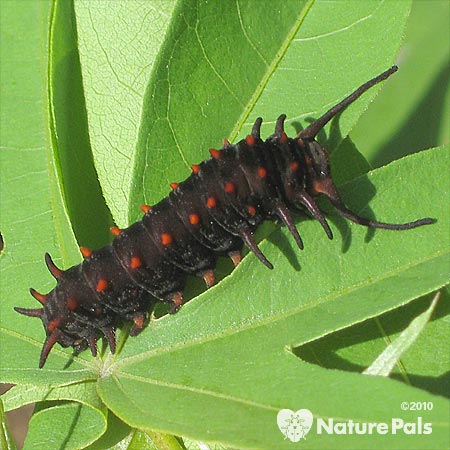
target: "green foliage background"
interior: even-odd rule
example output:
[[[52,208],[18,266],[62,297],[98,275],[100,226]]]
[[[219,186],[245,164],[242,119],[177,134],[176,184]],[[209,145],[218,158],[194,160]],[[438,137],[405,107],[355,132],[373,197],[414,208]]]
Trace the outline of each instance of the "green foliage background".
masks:
[[[18,384],[2,397],[7,411],[37,401],[25,448],[46,448],[184,448],[174,435],[190,438],[186,443],[196,449],[196,440],[233,448],[292,448],[276,427],[276,414],[280,408],[309,408],[316,417],[388,423],[393,416],[416,422],[418,413],[399,409],[402,401],[432,401],[435,408],[420,415],[433,424],[433,435],[331,436],[309,433],[301,448],[448,448],[449,417],[448,294],[444,294],[425,330],[404,354],[390,378],[362,376],[361,372],[430,304],[430,293],[448,283],[449,222],[448,135],[448,2],[415,2],[404,45],[400,48],[411,5],[409,1],[214,1],[29,1],[15,2],[1,1],[1,230],[5,245],[1,255],[0,381]],[[224,136],[234,141],[246,135],[257,115],[266,119],[262,135],[271,134],[277,114],[287,113],[287,133],[291,135],[362,83],[390,66],[395,61],[401,66],[365,114],[361,115],[381,86],[370,91],[318,136],[331,152],[335,178],[348,205],[361,214],[396,223],[426,216],[439,218],[435,225],[402,233],[372,232],[350,224],[329,212],[335,239],[329,243],[317,223],[301,220],[297,224],[307,246],[300,255],[284,230],[268,226],[260,230],[261,248],[277,268],[270,274],[250,254],[233,273],[204,294],[194,281],[186,297],[197,297],[174,316],[153,321],[141,336],[127,340],[126,330],[119,334],[119,353],[113,357],[106,351],[95,360],[86,352],[74,358],[69,350],[54,349],[43,371],[36,368],[43,335],[41,324],[13,313],[13,305],[33,306],[27,290],[30,285],[46,293],[54,284],[41,259],[46,250],[64,267],[80,262],[78,244],[95,248],[109,241],[107,230],[112,221],[123,227],[139,218],[138,204],[155,202],[168,193],[168,182],[181,180],[189,174],[189,164],[204,160],[210,147],[219,145]],[[218,270],[222,277],[231,270],[225,262]],[[384,166],[401,156],[429,149]],[[15,445],[3,435],[5,448]]]

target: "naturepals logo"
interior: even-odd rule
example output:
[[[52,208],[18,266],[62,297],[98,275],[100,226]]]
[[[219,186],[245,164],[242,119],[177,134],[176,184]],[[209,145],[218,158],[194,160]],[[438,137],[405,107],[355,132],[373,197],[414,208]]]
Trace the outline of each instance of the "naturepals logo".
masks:
[[[415,422],[409,422],[405,421],[401,418],[392,418],[390,422],[357,422],[350,419],[346,421],[336,421],[332,418],[324,419],[320,417],[316,419],[315,430],[318,435],[328,434],[329,435],[372,435],[377,434],[381,435],[388,434],[427,435],[432,433],[432,423],[425,422],[420,415]],[[314,418],[312,412],[307,409],[300,409],[296,411],[288,409],[281,409],[277,415],[277,423],[279,428],[285,439],[288,439],[293,442],[298,442],[302,439],[306,439],[306,436],[313,426]]]

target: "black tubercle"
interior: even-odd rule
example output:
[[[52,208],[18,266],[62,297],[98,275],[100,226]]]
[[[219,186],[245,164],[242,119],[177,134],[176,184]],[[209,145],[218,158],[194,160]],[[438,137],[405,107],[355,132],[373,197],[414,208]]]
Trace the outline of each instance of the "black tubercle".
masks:
[[[254,240],[254,232],[264,220],[281,220],[293,236],[299,248],[303,250],[303,242],[292,220],[291,211],[298,209],[308,213],[321,224],[329,239],[333,238],[330,227],[313,198],[321,193],[327,196],[339,214],[356,223],[370,227],[394,230],[404,230],[433,223],[433,219],[427,218],[403,224],[388,224],[359,217],[344,205],[332,180],[327,151],[314,139],[323,126],[371,87],[390,76],[398,68],[394,66],[364,84],[293,138],[288,138],[284,130],[285,114],[277,119],[274,134],[263,142],[260,136],[261,118],[256,119],[250,135],[233,146],[226,139],[221,150],[210,149],[211,158],[192,166],[193,173],[183,182],[172,184],[172,192],[152,208],[146,205],[142,207],[145,214],[142,220],[123,230],[113,227],[114,239],[111,244],[94,251],[82,247],[83,263],[65,270],[59,269],[53,262],[49,254],[44,255],[47,267],[57,281],[56,287],[46,295],[30,289],[31,295],[43,305],[36,309],[14,308],[19,313],[42,320],[47,335],[38,366],[43,367],[50,351],[57,342],[64,347],[72,346],[77,352],[89,347],[93,356],[97,355],[97,339],[104,335],[113,354],[116,350],[115,327],[124,321],[134,321],[130,334],[134,336],[141,332],[148,320],[149,311],[157,301],[171,303],[171,312],[175,312],[182,306],[184,290],[188,274],[203,277],[208,288],[215,283],[214,270],[218,256],[229,256],[236,266],[241,260],[240,253],[244,243],[267,268],[273,268]]]

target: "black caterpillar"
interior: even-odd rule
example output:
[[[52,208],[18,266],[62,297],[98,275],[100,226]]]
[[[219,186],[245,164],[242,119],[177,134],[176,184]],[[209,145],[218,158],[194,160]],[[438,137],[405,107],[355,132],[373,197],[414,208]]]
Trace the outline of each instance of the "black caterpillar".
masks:
[[[405,230],[432,223],[434,219],[426,218],[403,224],[388,224],[359,217],[345,207],[331,178],[328,152],[314,139],[323,126],[371,87],[390,76],[398,68],[394,66],[364,84],[293,138],[287,136],[283,128],[286,115],[281,115],[276,122],[275,133],[263,142],[260,137],[261,118],[256,119],[251,134],[233,146],[226,140],[221,150],[210,149],[211,158],[192,168],[192,173],[184,182],[171,184],[172,192],[155,206],[142,206],[144,215],[142,220],[123,230],[113,227],[112,231],[115,237],[112,243],[94,252],[82,246],[83,262],[64,271],[56,267],[48,253],[44,256],[48,269],[57,280],[57,286],[45,296],[30,288],[31,295],[42,304],[44,308],[34,309],[14,308],[19,313],[41,319],[47,335],[38,366],[42,368],[52,347],[57,343],[64,347],[72,346],[77,352],[89,347],[94,357],[97,353],[97,341],[103,333],[113,354],[116,348],[115,327],[124,320],[134,321],[129,335],[135,336],[145,327],[151,307],[158,301],[171,303],[171,313],[178,311],[183,302],[182,297],[188,273],[203,277],[208,288],[215,283],[213,271],[219,256],[228,255],[236,266],[241,261],[241,250],[244,243],[266,267],[274,268],[255,243],[253,233],[264,220],[281,221],[289,229],[299,248],[303,250],[303,243],[290,215],[290,210],[305,209],[320,222],[328,237],[332,240],[332,231],[312,197],[323,194],[327,197],[340,215],[356,223],[370,227],[397,230]]]

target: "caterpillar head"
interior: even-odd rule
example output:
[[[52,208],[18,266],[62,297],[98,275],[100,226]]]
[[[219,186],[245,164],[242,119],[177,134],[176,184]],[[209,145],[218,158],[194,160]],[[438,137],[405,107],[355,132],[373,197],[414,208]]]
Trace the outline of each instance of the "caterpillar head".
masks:
[[[109,324],[100,324],[93,321],[93,325],[88,325],[73,311],[78,305],[69,297],[62,299],[58,287],[46,294],[42,294],[30,287],[30,293],[42,306],[42,308],[31,309],[15,307],[16,312],[27,316],[40,318],[43,324],[46,334],[46,338],[41,353],[39,364],[39,368],[43,367],[50,351],[57,342],[63,347],[73,347],[77,353],[89,347],[94,357],[97,353],[97,348],[96,343],[101,331],[106,337],[113,354],[115,350],[115,339],[113,327]],[[70,271],[63,271],[56,266],[47,252],[45,259],[49,270],[59,283],[64,282],[65,275]]]

